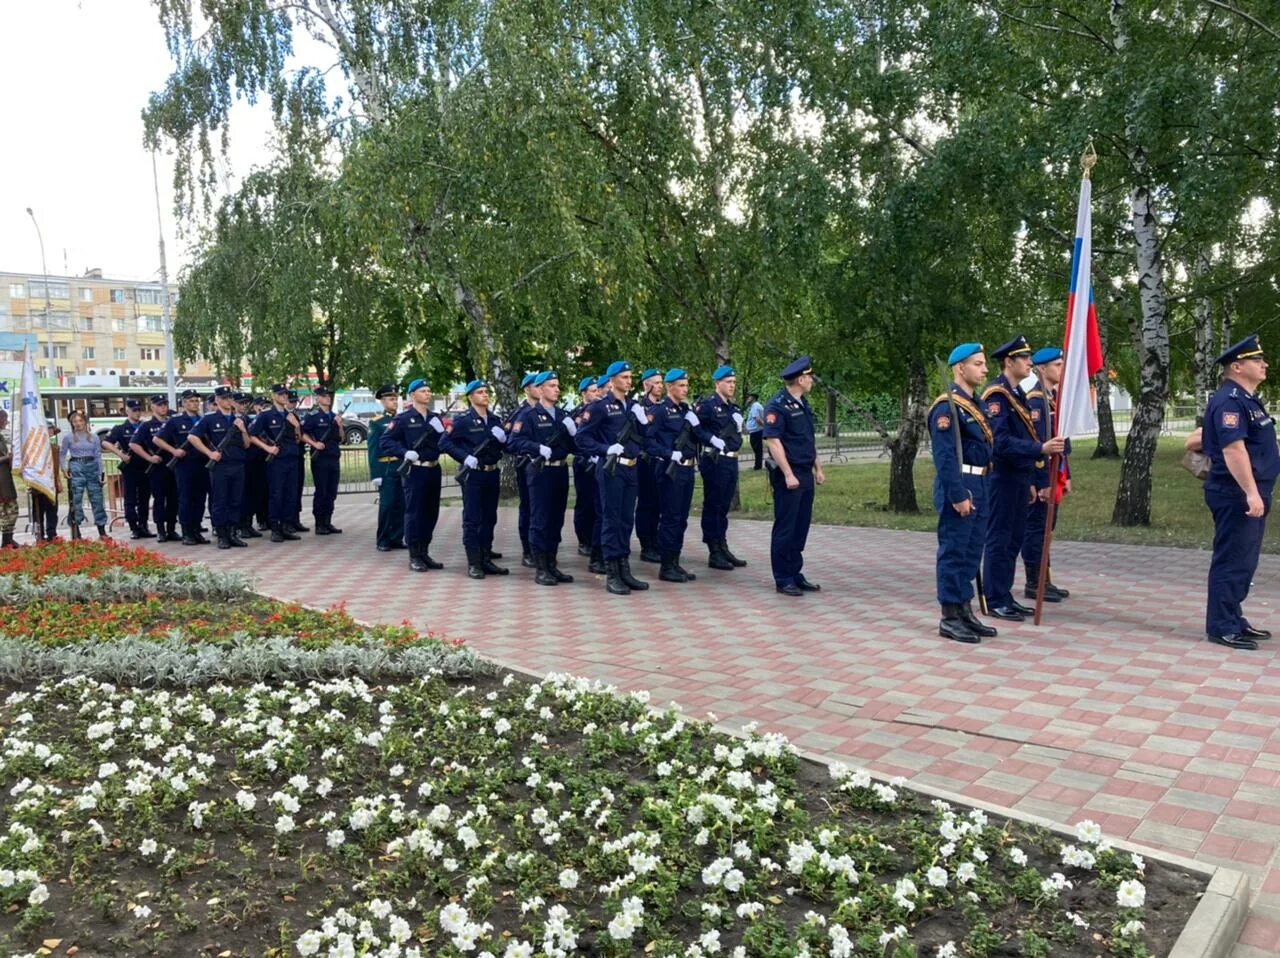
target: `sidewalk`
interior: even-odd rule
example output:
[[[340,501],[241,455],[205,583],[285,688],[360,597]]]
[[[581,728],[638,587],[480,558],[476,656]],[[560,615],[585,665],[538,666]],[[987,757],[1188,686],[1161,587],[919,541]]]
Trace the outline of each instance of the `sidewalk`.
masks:
[[[733,522],[729,544],[751,565],[731,573],[708,570],[694,519],[683,563],[699,580],[683,586],[656,582],[657,568],[633,559],[633,571],[653,583],[649,592],[609,597],[570,543],[561,549],[561,567],[579,580],[553,589],[534,585],[531,570],[520,568],[514,509],[501,509],[496,545],[513,574],[477,582],[466,578],[458,508],[443,508],[431,554],[447,568],[427,574],[409,573],[405,552],[378,554],[372,546],[376,512],[370,495],[341,496],[335,521],[345,534],[274,545],[264,539],[232,552],[167,544],[155,548],[177,557],[250,571],[267,594],[324,607],[343,600],[357,619],[412,625],[463,640],[478,652],[532,672],[569,671],[652,691],[654,705],[674,699],[691,715],[713,712],[729,727],[757,721],[813,751],[1070,824],[1087,816],[1108,833],[1249,873],[1254,904],[1234,958],[1280,953],[1280,636],[1255,652],[1230,652],[1203,641],[1203,605],[1208,552],[1064,542],[1055,546],[1054,580],[1073,592],[1066,604],[1045,606],[1045,626],[1000,624],[1001,636],[968,647],[939,639],[933,587],[933,535],[856,528],[814,527],[808,542],[805,572],[823,591],[797,599],[777,595],[769,575],[767,522]],[[1263,556],[1248,608],[1254,624],[1280,631],[1280,556]]]

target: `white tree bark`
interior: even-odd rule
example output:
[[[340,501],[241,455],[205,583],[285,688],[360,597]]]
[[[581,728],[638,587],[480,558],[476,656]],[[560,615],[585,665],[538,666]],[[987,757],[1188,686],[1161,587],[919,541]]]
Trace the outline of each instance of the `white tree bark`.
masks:
[[[1195,395],[1197,406],[1206,403],[1214,388],[1214,359],[1219,351],[1216,347],[1214,314],[1210,297],[1202,293],[1197,296],[1194,308],[1195,337],[1194,366]],[[1201,248],[1197,254],[1194,266],[1194,274],[1198,283],[1204,282],[1211,268],[1211,260],[1208,248]]]

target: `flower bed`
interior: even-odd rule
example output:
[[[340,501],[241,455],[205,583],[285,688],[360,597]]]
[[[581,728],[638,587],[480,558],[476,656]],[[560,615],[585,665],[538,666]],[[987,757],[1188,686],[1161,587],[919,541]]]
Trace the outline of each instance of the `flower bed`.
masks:
[[[45,542],[17,549],[0,550],[0,576],[17,575],[39,581],[47,577],[83,574],[97,576],[108,570],[139,571],[158,571],[175,566],[174,561],[142,548],[132,548],[111,540],[85,540],[70,542]]]
[[[411,632],[365,630],[338,610],[325,614],[244,596],[220,619],[204,600],[154,599],[59,612],[23,605],[0,611],[29,626],[0,644],[0,954],[33,953],[48,940],[79,953],[519,958],[568,955],[737,956],[1133,956],[1167,953],[1203,888],[1203,878],[1115,850],[1090,822],[1079,825],[1076,840],[935,801],[857,770],[802,762],[780,735],[729,736],[673,712],[651,713],[646,698],[559,674],[537,683],[490,674],[469,653]],[[156,603],[209,615],[204,625],[175,621],[163,639],[145,637]],[[268,637],[222,634],[231,624],[271,620]],[[77,616],[97,639],[75,642],[69,625]]]

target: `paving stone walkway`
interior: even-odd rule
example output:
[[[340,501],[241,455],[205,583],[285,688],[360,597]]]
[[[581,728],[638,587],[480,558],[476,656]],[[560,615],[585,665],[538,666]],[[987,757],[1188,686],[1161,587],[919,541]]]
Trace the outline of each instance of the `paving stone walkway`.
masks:
[[[824,589],[798,599],[776,595],[768,572],[768,523],[735,522],[729,542],[751,565],[731,573],[708,570],[694,520],[684,564],[699,573],[696,584],[657,583],[655,567],[633,560],[633,569],[654,587],[626,598],[609,596],[570,546],[561,550],[561,568],[579,577],[572,585],[539,588],[519,562],[514,509],[501,509],[498,544],[513,575],[476,582],[466,578],[457,508],[444,508],[432,552],[446,570],[420,575],[408,572],[406,553],[379,554],[372,548],[376,511],[370,495],[342,496],[336,517],[344,535],[276,545],[257,539],[244,551],[159,545],[168,554],[254,572],[261,590],[323,607],[343,600],[357,619],[412,625],[464,640],[478,652],[535,673],[562,669],[653,692],[655,705],[673,699],[692,715],[712,711],[729,727],[756,721],[813,751],[1070,824],[1091,817],[1110,834],[1243,870],[1251,876],[1252,909],[1233,958],[1280,953],[1280,637],[1255,652],[1230,652],[1203,641],[1203,595],[1208,552],[1065,542],[1055,546],[1054,580],[1073,592],[1066,604],[1047,607],[1044,626],[1002,624],[1000,637],[967,647],[937,638],[933,585],[934,538],[928,534],[816,526],[806,552],[806,574]],[[1255,625],[1280,630],[1280,556],[1264,556],[1247,609]]]

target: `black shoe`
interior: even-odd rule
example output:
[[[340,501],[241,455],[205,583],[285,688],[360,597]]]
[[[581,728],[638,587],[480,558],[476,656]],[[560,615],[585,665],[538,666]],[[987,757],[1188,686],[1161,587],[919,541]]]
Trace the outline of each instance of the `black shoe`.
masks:
[[[975,615],[970,602],[965,602],[960,607],[960,617],[971,631],[982,637],[994,637],[998,635],[998,630],[981,622]]]
[[[197,544],[210,544],[210,540],[198,532],[193,536],[196,540]]]
[[[588,544],[578,544],[577,551],[580,556],[589,557],[591,556],[592,552],[591,546]]]
[[[1034,615],[1034,608],[1028,607],[1021,604],[1012,598],[1008,606],[1025,617]]]
[[[588,571],[597,575],[608,575],[608,569],[603,558],[601,550],[593,548],[588,566]]]
[[[1011,606],[998,606],[994,607],[988,607],[988,616],[1002,620],[1019,622],[1024,621],[1024,615]]]
[[[138,538],[146,539],[147,538],[156,538],[156,534],[151,531],[145,523],[139,525],[137,532]]]
[[[327,521],[326,526],[329,534],[332,535],[342,534],[343,530],[334,526],[331,521]]]
[[[963,617],[963,605],[942,605],[943,617],[939,624],[939,635],[954,641],[969,644],[978,644],[981,640],[979,634],[972,630]]]
[[[649,589],[649,583],[635,578],[631,571],[629,558],[623,558],[618,560],[619,564],[620,575],[622,579],[629,588],[634,591],[643,591]]]
[[[1256,650],[1258,647],[1256,642],[1252,639],[1239,634],[1233,634],[1220,636],[1216,635],[1208,634],[1207,638],[1209,642],[1234,649],[1245,650]]]
[[[217,548],[221,550],[229,550],[232,546],[229,534],[226,527],[219,526],[214,529],[217,542]]]
[[[558,556],[554,553],[547,554],[547,570],[561,583],[571,583],[575,580],[572,575],[564,573],[558,568]]]
[[[327,525],[321,522],[317,521],[314,526],[315,535],[320,536],[326,536],[330,534],[330,531]]]
[[[286,541],[282,524],[280,523],[272,523],[271,527],[270,540],[273,543],[281,543]]]
[[[497,565],[492,561],[495,555],[501,555],[490,551],[482,550],[481,559],[481,566],[487,575],[509,575],[509,569]]]
[[[540,585],[549,586],[554,586],[559,584],[559,580],[549,571],[548,564],[548,555],[540,553],[535,555],[535,566],[537,570],[535,577],[535,582]]]
[[[776,585],[776,592],[790,596],[803,596],[804,592],[799,586],[793,583],[789,583],[785,585]]]
[[[423,558],[427,551],[420,545],[409,546],[409,567],[412,571],[419,572],[424,572],[428,571],[429,567]]]
[[[720,550],[723,556],[735,567],[747,567],[747,561],[740,558],[733,554],[729,548],[725,539],[719,540]]]
[[[631,590],[621,576],[619,560],[605,560],[606,574],[606,588],[609,593],[617,595],[631,595]]]
[[[191,546],[203,544],[198,539],[192,536],[184,534],[180,540],[183,545]]]
[[[1250,626],[1246,625],[1239,633],[1242,637],[1254,640],[1267,640],[1272,638],[1272,633],[1267,630],[1254,628]]]
[[[687,582],[687,577],[679,571],[675,563],[674,556],[668,554],[661,557],[661,567],[659,573],[659,580],[664,582],[679,583]]]
[[[391,550],[403,550],[408,548],[408,547],[403,540],[394,540],[390,545]]]
[[[240,538],[262,538],[262,534],[256,530],[250,521],[241,525],[239,532]]]
[[[379,543],[376,547],[377,551],[382,552],[389,552],[394,550],[391,546]]]
[[[440,570],[444,568],[443,564],[431,558],[428,552],[428,546],[421,546],[421,559],[429,570]]]
[[[662,560],[661,554],[653,544],[642,544],[640,555],[641,560],[649,563],[660,564]]]
[[[474,547],[469,547],[465,549],[468,561],[467,576],[473,579],[485,579],[485,571],[482,566],[480,550]]]
[[[804,591],[820,591],[820,586],[809,581],[801,574],[795,575],[795,584]]]
[[[1057,593],[1046,586],[1044,597],[1044,601],[1050,603],[1057,603],[1062,601],[1062,597]],[[1038,597],[1036,589],[1028,585],[1024,590],[1024,597],[1034,600]]]
[[[690,572],[681,566],[679,562],[680,557],[680,553],[675,553],[673,559],[673,564],[676,571],[685,576],[686,581],[696,581],[696,575]]]
[[[725,553],[721,550],[719,542],[713,542],[708,544],[709,550],[708,567],[718,570],[725,571],[729,571],[734,570],[735,566]]]
[[[1069,590],[1059,587],[1049,579],[1047,583],[1047,591],[1052,590],[1062,598],[1064,599],[1070,596]]]
[[[533,556],[530,552],[526,551],[522,554],[521,563],[522,567],[531,568],[536,568],[536,563]]]
[[[291,525],[287,522],[280,522],[278,526],[284,541],[300,541],[300,537],[292,531]]]
[[[503,558],[503,553],[491,550],[487,553],[490,559],[498,559]]]
[[[306,527],[297,520],[292,520],[285,524],[290,528],[295,532],[302,533],[310,532],[311,531],[310,527]]]

